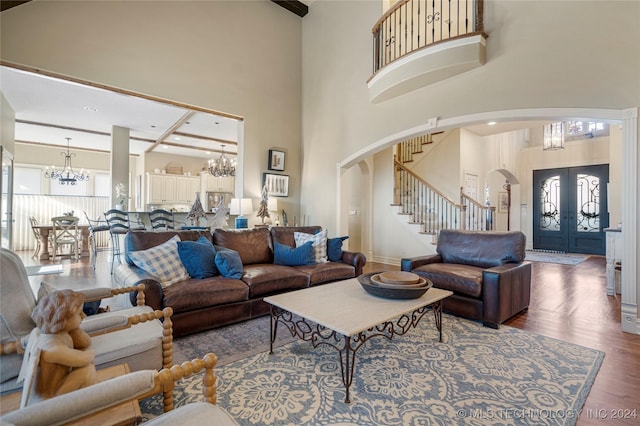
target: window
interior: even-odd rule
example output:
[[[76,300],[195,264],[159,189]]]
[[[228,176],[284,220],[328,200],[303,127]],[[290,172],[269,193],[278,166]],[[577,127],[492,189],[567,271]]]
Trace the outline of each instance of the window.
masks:
[[[14,167],[14,194],[41,194],[42,169],[38,168],[18,167]]]
[[[600,137],[609,135],[609,126],[607,123],[597,122],[575,121],[569,121],[565,123],[565,140],[575,140],[589,138]]]

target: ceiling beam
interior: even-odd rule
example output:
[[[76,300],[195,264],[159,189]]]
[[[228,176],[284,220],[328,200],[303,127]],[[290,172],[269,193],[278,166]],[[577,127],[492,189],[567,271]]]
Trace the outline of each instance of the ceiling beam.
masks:
[[[181,132],[175,131],[172,135],[196,139],[211,141],[219,143],[227,144],[232,145],[237,145],[238,143],[239,142],[222,139],[216,138],[215,138],[199,135],[192,134]]]
[[[31,0],[15,1],[7,0],[3,0],[1,1],[0,2],[0,12],[1,12],[19,5],[29,2]]]
[[[145,151],[146,154],[152,151],[158,146],[162,144],[165,140],[167,138],[172,135],[174,131],[175,131],[179,128],[195,114],[195,111],[190,111],[186,113],[168,129],[148,148]]]
[[[288,10],[301,17],[304,17],[308,12],[308,6],[300,1],[296,0],[271,0],[271,1]]]

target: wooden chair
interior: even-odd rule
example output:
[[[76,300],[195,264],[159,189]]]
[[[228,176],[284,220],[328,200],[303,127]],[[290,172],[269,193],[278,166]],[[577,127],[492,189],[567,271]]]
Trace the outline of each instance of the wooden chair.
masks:
[[[175,223],[174,216],[173,212],[168,211],[163,209],[155,209],[149,213],[149,217],[153,231],[171,231],[175,229]]]
[[[225,410],[216,405],[216,378],[213,369],[218,360],[212,352],[200,358],[157,371],[151,370],[144,370],[123,375],[62,395],[51,398],[3,415],[0,419],[0,423],[16,425],[55,425],[84,420],[89,424],[95,421],[95,416],[101,415],[114,406],[130,401],[140,400],[162,392],[164,396],[164,414],[145,422],[145,425],[166,425],[171,424],[190,425],[213,424],[220,426],[234,425],[238,424]],[[188,404],[174,410],[173,392],[176,381],[197,373],[203,370],[203,402]]]
[[[81,326],[92,338],[96,367],[127,363],[132,371],[147,369],[157,369],[172,366],[173,333],[171,317],[173,310],[169,307],[162,310],[155,310],[145,305],[144,285],[122,288],[96,288],[78,292],[85,294],[85,303],[137,291],[137,306],[127,309],[93,315],[84,319]],[[0,247],[0,269],[3,275],[0,290],[0,353],[2,357],[0,361],[0,390],[5,391],[18,388],[15,379],[18,375],[23,359],[22,355],[28,343],[28,337],[35,326],[31,314],[36,305],[36,299],[31,288],[22,260],[14,252]],[[40,297],[56,289],[43,283],[38,293]]]
[[[39,224],[37,220],[34,216],[30,216],[29,219],[32,231],[36,241],[36,244],[32,258],[37,258],[41,249],[42,242],[41,239],[41,235],[40,231],[37,227]],[[49,246],[50,244],[50,239],[49,241]]]
[[[52,257],[54,261],[61,254],[60,250],[67,245],[69,248],[69,255],[73,255],[77,261],[79,258],[79,250],[81,235],[78,226],[79,218],[72,216],[60,216],[51,218],[53,228],[49,238],[52,238],[53,253]]]

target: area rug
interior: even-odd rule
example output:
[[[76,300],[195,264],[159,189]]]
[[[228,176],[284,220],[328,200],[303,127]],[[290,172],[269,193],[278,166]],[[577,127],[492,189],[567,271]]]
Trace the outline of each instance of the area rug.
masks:
[[[542,252],[526,251],[525,260],[530,261],[552,263],[562,264],[569,265],[578,265],[589,257],[588,255],[577,254]]]
[[[444,314],[443,319],[443,342],[439,344],[432,316],[426,316],[415,330],[393,339],[377,338],[368,341],[358,353],[350,404],[346,402],[336,350],[321,347],[314,349],[310,343],[297,340],[275,349],[273,356],[263,351],[215,369],[218,380],[218,404],[225,409],[242,425],[348,425],[473,424],[541,425],[574,425],[605,355],[600,351],[502,326],[497,330],[486,328],[480,324]],[[180,381],[175,392],[177,406],[202,399],[202,376]],[[162,413],[161,399],[157,396],[140,402],[145,419]],[[211,337],[208,350],[216,352],[216,337]],[[180,338],[175,345],[183,350]],[[259,344],[264,346],[268,333]]]

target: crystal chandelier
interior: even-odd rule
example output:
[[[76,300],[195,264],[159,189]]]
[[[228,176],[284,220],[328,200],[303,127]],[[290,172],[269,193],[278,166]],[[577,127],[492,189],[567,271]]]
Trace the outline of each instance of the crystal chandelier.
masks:
[[[75,185],[79,181],[89,181],[89,173],[81,169],[80,174],[74,171],[71,164],[71,158],[77,154],[70,154],[70,138],[66,138],[67,142],[67,149],[66,154],[64,151],[59,154],[64,155],[65,161],[63,169],[59,171],[55,169],[55,166],[47,167],[44,176],[53,180],[57,179],[60,185],[66,185],[64,184]]]
[[[557,122],[544,126],[543,145],[543,150],[555,150],[564,149],[565,145],[564,142],[564,126],[562,122]]]
[[[221,156],[217,159],[212,159],[208,161],[208,169],[210,174],[216,177],[222,177],[235,176],[236,166],[236,160],[227,158],[224,153],[224,149],[225,145],[221,145]]]

